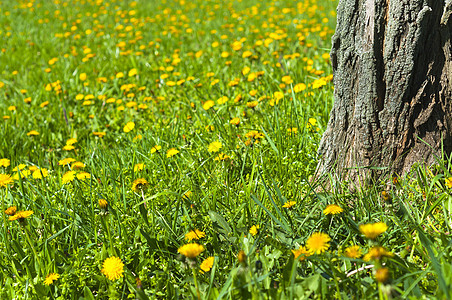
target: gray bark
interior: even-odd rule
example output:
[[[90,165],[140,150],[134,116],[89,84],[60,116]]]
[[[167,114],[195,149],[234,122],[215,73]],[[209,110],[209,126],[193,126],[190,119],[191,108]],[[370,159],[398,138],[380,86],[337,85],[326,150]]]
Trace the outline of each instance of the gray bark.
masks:
[[[330,54],[333,68],[335,91],[335,100],[326,131],[322,138],[319,149],[321,160],[318,166],[318,174],[334,170],[342,178],[356,182],[358,178],[374,178],[382,172],[370,167],[386,167],[392,172],[400,174],[407,172],[415,162],[435,163],[435,155],[440,155],[442,145],[446,153],[451,153],[452,147],[452,47],[451,43],[452,31],[452,0],[340,0],[337,11],[337,28],[332,40],[333,44]]]

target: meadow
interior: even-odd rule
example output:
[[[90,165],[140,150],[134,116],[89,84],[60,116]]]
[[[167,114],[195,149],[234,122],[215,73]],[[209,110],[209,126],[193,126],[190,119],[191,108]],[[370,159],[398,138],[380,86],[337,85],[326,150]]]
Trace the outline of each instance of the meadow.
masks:
[[[452,282],[451,245],[452,208],[450,158],[442,156],[434,167],[418,166],[405,176],[389,175],[380,181],[353,190],[330,174],[316,175],[317,149],[333,103],[333,78],[329,56],[336,19],[337,0],[202,0],[17,0],[0,0],[0,194],[2,212],[0,234],[0,299],[390,299],[450,299]]]

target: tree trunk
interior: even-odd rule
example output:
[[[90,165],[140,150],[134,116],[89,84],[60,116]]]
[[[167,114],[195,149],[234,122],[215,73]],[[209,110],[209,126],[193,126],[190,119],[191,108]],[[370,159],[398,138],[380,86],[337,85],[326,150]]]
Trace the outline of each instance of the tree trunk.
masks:
[[[371,167],[387,167],[387,170],[400,174],[407,172],[415,162],[434,163],[436,157],[441,156],[441,148],[450,155],[452,148],[452,47],[451,43],[452,31],[452,0],[340,0],[337,11],[337,29],[332,41],[331,59],[334,73],[335,100],[326,131],[322,138],[318,152],[322,156],[318,168],[319,175],[332,170],[342,178],[355,182],[360,178],[374,178],[382,174],[381,169]]]

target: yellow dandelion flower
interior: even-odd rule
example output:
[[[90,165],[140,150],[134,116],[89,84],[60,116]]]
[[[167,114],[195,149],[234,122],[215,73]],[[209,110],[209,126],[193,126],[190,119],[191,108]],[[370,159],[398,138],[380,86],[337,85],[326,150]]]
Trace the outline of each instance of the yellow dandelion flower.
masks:
[[[74,180],[75,178],[75,176],[76,172],[74,171],[69,171],[65,173],[62,178],[62,183],[65,184]]]
[[[47,275],[45,281],[44,279],[44,284],[46,285],[50,285],[60,277],[60,275],[55,273],[49,273],[51,274]]]
[[[205,102],[202,107],[204,108],[202,109],[208,110],[214,106],[215,104],[215,102],[211,100],[209,100]]]
[[[10,166],[10,160],[5,158],[1,159],[0,160],[0,167],[5,167],[5,168],[9,166]]]
[[[306,246],[308,250],[311,254],[320,254],[327,250],[330,246],[331,245],[327,243],[332,239],[327,234],[320,232],[316,232],[318,233],[314,233],[307,239],[306,244]]]
[[[325,215],[334,214],[332,215],[338,214],[344,211],[343,210],[340,206],[339,206],[335,204],[329,204],[323,211],[323,212]]]
[[[249,233],[253,236],[257,235],[259,229],[259,225],[254,225],[249,229]]]
[[[7,174],[0,174],[0,188],[3,187],[8,187],[6,186],[13,183],[13,178],[11,178],[11,176]]]
[[[240,250],[238,253],[237,258],[240,263],[245,264],[247,259],[247,256],[243,250]]]
[[[26,165],[24,164],[19,164],[18,166],[13,169],[17,171],[22,170],[26,168]]]
[[[377,260],[381,259],[383,257],[392,257],[395,255],[384,248],[380,246],[375,246],[370,249],[366,255],[364,255],[363,259],[364,261]]]
[[[297,259],[301,261],[305,260],[306,257],[310,256],[310,252],[304,246],[300,246],[299,249],[297,249],[291,250],[293,254],[295,259]]]
[[[81,172],[77,174],[76,177],[80,180],[88,179],[92,176],[87,172]]]
[[[186,244],[180,247],[178,250],[179,253],[190,259],[194,259],[195,258],[205,250],[204,246],[200,245],[196,243],[189,243],[191,244]]]
[[[100,138],[104,137],[106,134],[105,132],[93,132],[92,134]]]
[[[48,170],[44,168],[40,169],[38,169],[34,171],[33,170],[32,177],[35,179],[42,179],[43,177],[47,177],[48,175]]]
[[[11,216],[15,214],[17,210],[17,207],[16,206],[13,206],[9,207],[9,208],[5,210],[5,214]]]
[[[87,74],[86,73],[82,73],[79,75],[79,79],[82,81],[85,81],[87,78]]]
[[[238,126],[240,123],[240,118],[236,117],[230,120],[230,124],[233,125]]]
[[[61,149],[65,151],[70,151],[75,149],[76,148],[72,145],[66,145]]]
[[[132,185],[132,190],[135,192],[146,189],[149,183],[148,183],[146,179],[143,178],[139,178],[135,180]]]
[[[98,202],[99,207],[103,209],[106,209],[108,205],[108,202],[104,199],[99,199]]]
[[[345,249],[344,254],[348,257],[354,259],[360,258],[362,255],[362,251],[359,245],[354,245]]]
[[[381,194],[382,197],[384,201],[389,201],[391,199],[391,195],[386,191],[382,191]]]
[[[200,273],[204,274],[206,272],[210,271],[213,266],[214,262],[214,256],[213,258],[212,256],[207,258],[201,263],[200,268]]]
[[[114,256],[107,258],[103,263],[103,267],[101,271],[109,280],[116,280],[122,277],[123,277],[123,273],[124,271],[123,269],[124,265],[121,260],[120,258]]]
[[[258,101],[249,101],[251,102],[247,102],[246,105],[248,108],[252,108],[256,107],[259,103]]]
[[[150,153],[151,151],[151,154],[159,151],[162,147],[159,145],[155,145],[157,146],[152,147]]]
[[[72,145],[76,143],[77,143],[77,139],[73,138],[71,138],[66,141],[66,145]]]
[[[141,163],[137,163],[139,164],[135,164],[134,168],[134,172],[137,172],[143,170],[145,168],[145,164]]]
[[[35,136],[39,135],[39,132],[38,132],[34,130],[33,130],[29,132],[28,131],[27,136]]]
[[[71,166],[72,169],[75,170],[83,169],[85,166],[85,164],[79,161],[72,163]]]
[[[285,208],[290,208],[295,205],[296,205],[297,202],[295,201],[287,201],[287,203],[286,201],[282,207]]]
[[[445,181],[446,185],[448,188],[452,188],[452,177],[448,177],[450,178],[446,178]]]
[[[174,148],[172,148],[168,150],[166,156],[168,158],[172,157],[180,152],[180,151]]]
[[[31,173],[31,171],[29,170],[22,170],[17,172],[13,175],[13,179],[15,180],[19,180],[19,178],[21,178],[28,177]]]
[[[126,134],[127,133],[133,130],[135,126],[135,123],[133,122],[129,122],[124,126],[123,130]]]
[[[218,141],[213,141],[215,142],[210,143],[208,147],[208,152],[218,152],[222,147],[222,143]]]
[[[307,86],[305,85],[307,84],[301,83],[300,83],[294,86],[294,92],[297,93],[298,93],[305,90]]]
[[[193,240],[197,240],[202,238],[206,236],[205,232],[201,231],[197,229],[196,229],[189,232],[185,235],[185,239],[189,242]]]
[[[375,271],[375,278],[378,282],[382,283],[386,283],[390,277],[389,270],[388,268],[380,268]]]
[[[359,227],[360,232],[367,238],[372,239],[374,239],[381,234],[385,232],[388,228],[386,224],[382,222],[377,222],[379,223],[372,223],[361,225]]]
[[[76,161],[75,159],[71,158],[66,158],[64,159],[63,159],[59,161],[59,165],[67,165],[71,163]]]
[[[20,221],[29,217],[33,214],[33,211],[21,211],[9,217],[10,222],[11,221],[18,220]]]

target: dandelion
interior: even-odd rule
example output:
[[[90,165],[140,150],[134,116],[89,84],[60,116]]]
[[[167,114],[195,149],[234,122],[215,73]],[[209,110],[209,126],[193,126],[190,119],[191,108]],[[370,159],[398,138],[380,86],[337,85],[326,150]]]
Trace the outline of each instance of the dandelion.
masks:
[[[6,174],[0,174],[0,188],[3,187],[8,187],[6,186],[13,183],[13,180],[10,175]]]
[[[5,168],[9,166],[10,166],[10,160],[5,158],[1,159],[0,160],[0,167],[5,167]]]
[[[42,179],[43,177],[47,177],[48,175],[48,170],[44,168],[40,169],[38,169],[34,171],[33,170],[32,177],[35,179]]]
[[[65,151],[70,151],[75,149],[76,148],[72,145],[66,145],[61,149]]]
[[[215,102],[211,100],[209,100],[205,102],[202,107],[203,107],[204,110],[208,110],[214,106],[215,104]]]
[[[85,166],[85,164],[79,161],[72,163],[71,166],[72,169],[75,170],[83,169]]]
[[[210,143],[208,147],[208,152],[218,152],[222,147],[222,143],[218,141],[213,141],[215,142]]]
[[[159,151],[162,147],[159,145],[155,145],[157,146],[152,147],[150,151],[151,153],[151,154]]]
[[[238,126],[240,123],[240,118],[236,117],[230,120],[230,124],[233,125]]]
[[[188,191],[185,193],[184,194],[182,198],[186,199],[190,199],[193,193],[191,192],[193,191]]]
[[[239,262],[239,263],[244,264],[246,263],[247,256],[243,250],[240,250],[238,253],[237,257]]]
[[[53,273],[49,273],[51,274],[47,275],[45,281],[44,279],[44,283],[45,285],[49,285],[53,284],[54,281],[59,280],[57,279],[61,276],[59,274]]]
[[[135,164],[134,168],[134,172],[140,171],[144,169],[145,168],[145,164],[141,163],[137,163],[139,164]]]
[[[205,250],[204,246],[200,245],[196,243],[189,243],[191,244],[186,244],[180,247],[178,250],[179,253],[190,259],[194,259],[195,258]]]
[[[62,183],[65,184],[74,180],[75,178],[75,176],[76,172],[74,171],[69,171],[65,173],[62,178]]]
[[[168,158],[172,157],[180,152],[180,151],[174,148],[172,148],[168,150],[166,156]]]
[[[17,207],[16,206],[13,206],[9,207],[9,208],[5,210],[5,214],[11,216],[12,216],[16,213],[17,209]]]
[[[448,177],[450,178],[446,178],[445,181],[446,185],[448,188],[452,188],[452,177]]]
[[[310,256],[310,252],[304,246],[300,246],[298,249],[292,250],[291,250],[293,254],[295,259],[297,259],[301,261],[305,260],[306,257]]]
[[[381,194],[382,197],[384,201],[389,201],[391,199],[391,195],[387,192],[386,191],[382,191]]]
[[[260,102],[256,101],[249,101],[251,102],[247,102],[246,105],[248,108],[255,108],[258,104]]]
[[[99,199],[98,202],[99,207],[102,209],[106,209],[108,205],[108,202],[104,199]]]
[[[189,242],[193,240],[198,240],[206,236],[205,232],[201,231],[197,229],[196,229],[189,232],[185,235],[185,239]]]
[[[134,68],[132,69],[128,72],[128,76],[131,77],[137,75],[138,73],[137,69]]]
[[[87,74],[86,73],[82,73],[79,75],[79,79],[82,81],[85,81],[87,78]]]
[[[348,258],[356,259],[362,256],[362,251],[359,245],[354,245],[345,249],[345,253],[344,251],[345,256],[350,257]]]
[[[29,217],[33,214],[33,211],[21,211],[9,217],[9,220],[12,221],[18,220],[21,221]]]
[[[14,180],[19,180],[19,178],[21,178],[28,177],[31,173],[31,171],[29,170],[21,170],[23,171],[19,171],[14,174],[13,177]]]
[[[135,126],[135,123],[133,122],[129,122],[124,126],[123,130],[126,134],[127,133],[133,130]]]
[[[72,145],[76,143],[77,143],[77,139],[73,138],[71,138],[66,141],[66,145]]]
[[[27,136],[35,136],[39,135],[39,132],[38,132],[34,130],[33,130],[29,132],[28,131]]]
[[[104,137],[106,134],[105,132],[93,132],[92,134],[100,138]]]
[[[87,172],[81,172],[76,175],[77,179],[81,180],[88,179],[92,176]]]
[[[306,88],[306,84],[302,83],[300,83],[294,86],[294,92],[297,93],[298,93],[305,90]]]
[[[59,161],[59,165],[67,165],[71,163],[76,161],[75,159],[71,158],[66,158],[64,159],[63,159]]]
[[[286,201],[282,207],[285,208],[290,208],[296,204],[296,201],[287,201],[287,203]]]
[[[116,280],[122,277],[123,277],[123,273],[124,271],[123,269],[124,265],[121,260],[120,258],[114,256],[107,258],[103,263],[103,267],[101,271],[109,280]]]
[[[372,223],[361,225],[359,227],[360,232],[367,238],[372,239],[374,239],[381,234],[385,232],[388,228],[386,224],[382,222],[377,222],[379,223]]]
[[[219,153],[217,157],[214,158],[215,161],[223,161],[231,158],[230,156],[223,153]]]
[[[366,255],[364,255],[363,259],[364,261],[377,260],[381,259],[383,257],[392,257],[395,255],[384,248],[380,246],[375,246],[370,249]]]
[[[257,235],[259,229],[259,225],[254,225],[249,229],[249,233],[253,236]]]
[[[379,283],[383,283],[387,282],[390,276],[388,268],[380,268],[376,270],[375,274],[375,278]]]
[[[132,189],[135,192],[146,189],[149,183],[148,183],[146,179],[142,178],[139,178],[134,181],[133,180]]]
[[[203,261],[200,266],[200,273],[203,274],[206,272],[210,271],[213,266],[214,261],[214,257],[210,256],[212,257],[209,257],[204,260]]]
[[[323,211],[323,212],[325,215],[334,214],[332,215],[338,214],[344,211],[343,210],[340,206],[339,206],[335,204],[329,204]]]
[[[327,250],[330,246],[331,245],[327,243],[332,239],[327,234],[320,232],[316,232],[318,233],[314,233],[307,239],[306,244],[308,251],[312,254],[320,254]]]

